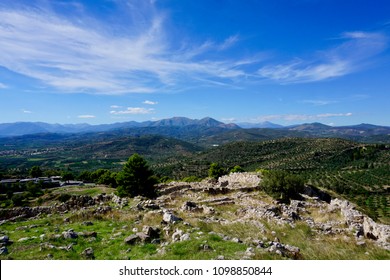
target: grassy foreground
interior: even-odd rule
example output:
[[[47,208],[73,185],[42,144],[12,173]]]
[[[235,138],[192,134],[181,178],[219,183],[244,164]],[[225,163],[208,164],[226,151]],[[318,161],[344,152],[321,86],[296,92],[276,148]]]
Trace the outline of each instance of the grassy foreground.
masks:
[[[110,213],[95,215],[90,211],[80,210],[62,214],[50,214],[22,221],[8,222],[1,225],[0,235],[6,235],[13,241],[12,245],[7,245],[9,253],[0,256],[0,259],[17,259],[30,260],[49,259],[74,260],[90,258],[105,260],[152,259],[180,259],[184,260],[195,259],[203,260],[220,258],[227,259],[285,259],[285,257],[268,251],[268,243],[277,237],[282,243],[289,244],[300,248],[300,254],[299,259],[335,259],[339,260],[348,259],[373,260],[384,259],[390,259],[390,252],[380,248],[368,239],[362,244],[358,245],[354,237],[347,235],[326,235],[318,233],[303,222],[297,222],[293,227],[289,225],[280,225],[261,219],[253,220],[246,220],[234,219],[240,210],[240,204],[215,206],[216,211],[213,220],[205,222],[203,213],[192,213],[177,210],[178,214],[184,221],[171,225],[161,225],[162,215],[160,210],[146,211],[140,211],[135,207],[139,200],[131,199],[128,206],[120,209],[112,205],[113,209]],[[160,242],[156,244],[142,242],[131,245],[125,243],[124,239],[136,232],[140,232],[145,225],[161,228]],[[336,213],[326,217],[313,208],[310,214],[314,220],[336,220],[340,218]],[[172,233],[179,230],[189,234],[189,240],[172,242]],[[177,197],[168,205],[173,209],[179,209],[186,197]],[[66,239],[60,234],[71,229],[80,235],[76,238]],[[261,200],[271,200],[263,192],[251,194],[251,198]],[[257,239],[265,242],[263,248],[255,246],[252,241]],[[93,257],[87,256],[83,253],[86,248],[93,248]],[[85,193],[77,187],[68,189],[68,193]],[[88,188],[88,193],[99,193],[102,188]],[[224,239],[223,235],[237,238],[242,241],[238,242],[229,239]],[[229,218],[230,222],[222,223]]]

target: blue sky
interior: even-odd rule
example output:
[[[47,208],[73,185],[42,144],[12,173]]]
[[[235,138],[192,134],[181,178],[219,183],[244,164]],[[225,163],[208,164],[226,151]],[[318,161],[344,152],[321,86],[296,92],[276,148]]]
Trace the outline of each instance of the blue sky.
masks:
[[[154,120],[179,116],[199,119],[208,116],[226,122],[258,122],[269,121],[285,125],[312,122],[339,125],[366,123],[390,126],[390,3],[386,0],[205,0],[87,0],[81,1],[49,0],[26,1],[16,0],[2,0],[0,6],[0,123],[23,121],[42,121],[52,123],[88,123],[95,124],[116,122]]]

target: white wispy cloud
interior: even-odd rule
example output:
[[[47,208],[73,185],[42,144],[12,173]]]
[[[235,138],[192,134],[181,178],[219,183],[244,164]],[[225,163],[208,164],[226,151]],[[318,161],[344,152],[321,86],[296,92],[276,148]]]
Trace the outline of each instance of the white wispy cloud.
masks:
[[[1,83],[0,84],[0,89],[4,89],[8,88],[5,84]]]
[[[152,105],[157,105],[158,103],[158,102],[147,100],[146,99],[143,103],[143,104]]]
[[[83,119],[89,119],[96,118],[96,116],[92,115],[79,115],[78,118]]]
[[[342,76],[355,72],[368,65],[371,59],[385,50],[388,46],[388,39],[383,33],[373,33],[357,31],[343,33],[339,40],[343,40],[342,43],[330,49],[324,51],[320,51],[313,55],[315,59],[295,59],[288,62],[264,66],[257,71],[261,77],[277,81],[281,83],[291,83],[314,82]]]
[[[227,49],[231,47],[239,41],[239,36],[237,35],[233,35],[235,36],[231,36],[226,39],[225,40],[223,43],[218,46],[219,51],[220,50],[224,50]]]
[[[134,107],[129,107],[125,110],[119,110],[121,111],[114,110],[110,111],[110,114],[115,115],[126,115],[128,114],[133,115],[146,114],[150,114],[154,112],[154,109],[150,108]]]
[[[333,113],[309,114],[281,114],[269,115],[261,116],[255,119],[255,121],[261,122],[268,121],[278,121],[276,120],[283,121],[291,122],[296,121],[314,121],[328,118],[339,117],[349,117],[353,115],[353,114],[349,112],[347,113]]]
[[[110,108],[114,109],[118,109],[123,107],[124,106],[115,105],[111,105]]]
[[[123,7],[132,19],[126,30],[111,30],[105,22],[94,19],[93,24],[76,16],[65,18],[52,11],[55,9],[22,9],[0,6],[0,65],[12,71],[35,79],[57,91],[66,92],[82,92],[104,94],[147,93],[162,91],[167,88],[186,85],[196,77],[213,79],[230,80],[247,76],[240,66],[240,60],[218,60],[193,58],[197,55],[213,51],[222,51],[232,46],[239,40],[237,36],[230,36],[221,43],[203,42],[201,47],[191,44],[191,48],[174,49],[170,43],[164,23],[164,14],[158,12],[151,2],[139,1],[137,2],[127,2]],[[78,13],[84,10],[79,8]]]
[[[237,122],[237,119],[235,118],[222,118],[221,121],[227,123],[232,123]]]
[[[313,99],[311,100],[303,100],[302,103],[309,104],[316,106],[323,106],[331,104],[337,103],[340,101],[334,100],[317,99]]]
[[[25,114],[32,114],[32,111],[24,109],[20,110]]]

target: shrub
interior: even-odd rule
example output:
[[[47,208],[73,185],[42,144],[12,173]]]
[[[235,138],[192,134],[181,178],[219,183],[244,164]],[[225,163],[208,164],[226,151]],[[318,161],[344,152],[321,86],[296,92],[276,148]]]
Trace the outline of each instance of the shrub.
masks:
[[[230,173],[241,173],[245,171],[241,166],[237,165],[233,167],[230,171]]]
[[[60,202],[64,202],[68,201],[71,197],[71,195],[66,193],[62,193],[64,194],[60,194],[58,198],[58,199]]]
[[[209,177],[216,179],[217,179],[222,176],[226,174],[225,170],[217,163],[212,163],[209,168],[208,173]]]
[[[302,179],[298,176],[289,173],[284,171],[270,171],[263,173],[263,178],[261,184],[264,191],[272,197],[276,199],[280,200],[287,203],[290,199],[298,198],[300,197],[299,193],[303,191],[304,183]]]

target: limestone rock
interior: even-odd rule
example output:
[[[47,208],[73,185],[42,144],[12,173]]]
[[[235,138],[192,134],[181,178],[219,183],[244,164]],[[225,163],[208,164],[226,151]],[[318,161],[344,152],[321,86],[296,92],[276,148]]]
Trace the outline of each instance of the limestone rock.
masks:
[[[3,255],[8,254],[8,248],[4,246],[5,247],[1,247],[0,250],[0,255]]]
[[[181,221],[182,221],[182,219],[169,212],[165,212],[163,216],[163,221],[167,223],[175,223]]]
[[[95,258],[94,254],[94,250],[91,248],[86,248],[82,253],[83,256],[88,259],[93,259]]]
[[[147,235],[151,237],[149,238],[156,239],[154,238],[159,238],[160,234],[160,229],[155,227],[148,226],[144,226],[142,232]]]
[[[183,234],[180,238],[180,241],[186,241],[190,240],[190,234],[188,233]]]
[[[8,245],[10,242],[10,240],[8,236],[6,235],[4,235],[0,237],[0,244],[4,245]]]
[[[183,231],[179,229],[176,229],[172,236],[172,241],[175,242],[180,241],[182,234],[183,236]]]
[[[86,237],[95,237],[96,239],[97,235],[97,232],[94,231],[90,232],[86,231],[88,232],[82,232],[78,233],[79,236]]]
[[[199,207],[198,206],[195,202],[190,201],[186,201],[186,203],[185,201],[181,207],[181,210],[184,211],[198,211],[202,209]]]
[[[136,233],[136,237],[137,235],[138,237],[142,242],[147,243],[151,242],[151,237],[143,232],[140,232]]]
[[[279,242],[270,242],[268,250],[270,252],[278,254],[288,258],[297,259],[300,257],[300,249],[297,247],[290,245],[287,244],[283,244]]]
[[[382,243],[388,243],[390,240],[390,226],[378,224],[368,217],[364,217],[363,226],[363,230],[365,237],[375,240]]]
[[[78,237],[78,234],[76,232],[75,233],[73,229],[69,229],[69,230],[63,232],[62,234],[63,238],[68,239],[74,239]]]
[[[140,241],[141,240],[139,236],[135,234],[131,235],[125,238],[124,241],[127,244],[132,245]]]

